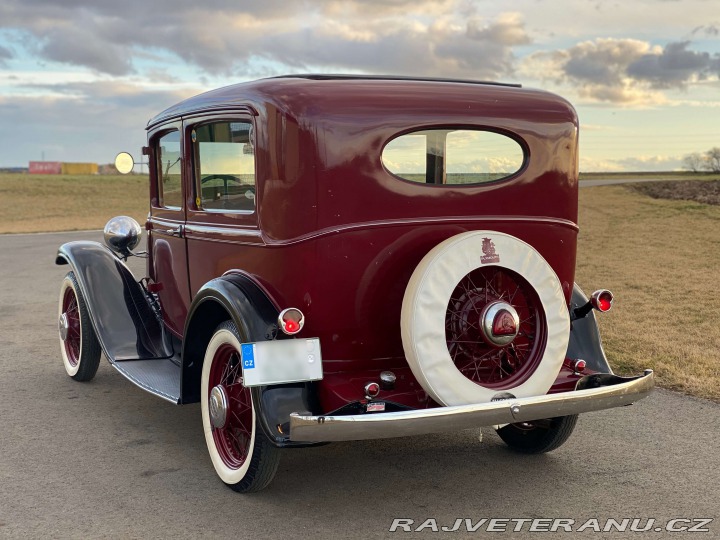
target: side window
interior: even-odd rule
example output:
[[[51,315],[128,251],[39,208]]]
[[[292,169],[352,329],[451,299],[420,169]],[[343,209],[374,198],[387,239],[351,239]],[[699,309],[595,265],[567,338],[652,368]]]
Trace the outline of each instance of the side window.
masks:
[[[236,122],[224,121],[205,124],[195,127],[192,134],[195,151],[195,172],[199,207],[204,210],[226,212],[230,211],[251,212],[255,210],[255,166],[252,123],[246,122]]]
[[[434,129],[414,132],[402,135],[390,141],[385,147],[382,154],[383,163],[390,172],[403,179],[425,184],[462,185],[482,184],[510,177],[520,170],[524,164],[525,154],[519,143],[510,137],[494,132],[479,130],[457,129]]]
[[[158,140],[156,153],[157,157],[157,168],[158,188],[161,206],[168,208],[178,209],[182,207],[181,170],[181,154],[180,135],[179,131],[173,131],[163,136]]]

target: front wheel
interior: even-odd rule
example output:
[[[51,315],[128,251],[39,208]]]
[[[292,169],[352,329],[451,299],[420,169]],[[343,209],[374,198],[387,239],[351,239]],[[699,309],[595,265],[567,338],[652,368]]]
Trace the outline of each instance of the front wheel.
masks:
[[[62,284],[60,293],[58,315],[58,328],[60,336],[61,354],[66,373],[75,380],[83,382],[91,380],[95,375],[99,365],[101,353],[101,348],[92,324],[84,297],[73,272],[69,272],[65,277]]]
[[[556,449],[566,442],[572,433],[577,423],[578,415],[567,416],[522,423],[510,424],[498,429],[497,432],[501,439],[511,448],[522,453],[536,454],[549,452]]]
[[[270,441],[259,426],[250,388],[244,387],[241,357],[241,338],[233,321],[227,321],[218,326],[206,349],[201,379],[201,403],[203,427],[210,457],[216,472],[223,482],[235,491],[244,493],[258,491],[269,485],[276,473],[279,462],[279,451]]]

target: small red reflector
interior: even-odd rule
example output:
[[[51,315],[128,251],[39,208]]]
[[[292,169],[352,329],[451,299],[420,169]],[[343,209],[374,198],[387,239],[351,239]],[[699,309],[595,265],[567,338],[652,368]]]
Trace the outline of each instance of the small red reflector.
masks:
[[[574,366],[574,370],[577,372],[582,372],[585,370],[586,366],[586,361],[581,359],[579,359],[575,362]]]
[[[366,384],[364,388],[366,397],[369,398],[373,398],[378,395],[380,391],[380,387],[378,383],[374,382],[371,382]]]

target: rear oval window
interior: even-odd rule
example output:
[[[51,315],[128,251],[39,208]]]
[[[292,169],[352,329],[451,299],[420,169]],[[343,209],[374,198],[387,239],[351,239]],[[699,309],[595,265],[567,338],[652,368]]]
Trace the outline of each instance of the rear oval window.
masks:
[[[384,166],[393,174],[403,179],[419,183],[439,185],[473,185],[496,181],[512,176],[522,168],[525,160],[525,152],[519,143],[510,137],[490,131],[459,129],[436,129],[412,132],[398,137],[390,141],[383,150],[382,159]]]

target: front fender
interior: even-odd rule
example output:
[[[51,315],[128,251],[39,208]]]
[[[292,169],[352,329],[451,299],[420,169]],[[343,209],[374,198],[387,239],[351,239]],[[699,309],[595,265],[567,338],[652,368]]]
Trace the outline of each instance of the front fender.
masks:
[[[74,273],[88,309],[93,326],[104,353],[111,362],[127,360],[144,360],[172,357],[172,348],[165,336],[162,324],[156,316],[142,288],[136,281],[130,269],[107,248],[98,242],[83,241],[65,243],[59,248],[55,262],[59,265],[69,264]]]

